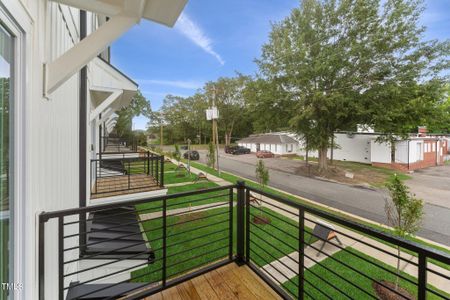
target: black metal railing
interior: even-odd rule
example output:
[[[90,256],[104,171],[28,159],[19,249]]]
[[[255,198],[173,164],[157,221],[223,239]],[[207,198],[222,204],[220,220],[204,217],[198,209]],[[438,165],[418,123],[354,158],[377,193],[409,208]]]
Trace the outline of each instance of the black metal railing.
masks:
[[[219,267],[233,261],[233,219],[234,185],[133,201],[129,201],[125,204],[108,204],[41,214],[39,218],[39,275],[40,299],[83,299],[90,298],[115,299],[127,295],[127,299],[141,299],[143,294],[152,294]],[[52,249],[56,252],[51,257],[52,261],[46,264],[46,254]],[[80,222],[88,222],[86,232],[79,232]],[[86,235],[84,244],[78,243],[81,235]],[[50,265],[57,265],[57,270],[52,270]],[[48,231],[54,232],[49,236],[45,236]],[[56,250],[52,241],[56,238]],[[201,203],[202,207],[191,207]]]
[[[246,245],[245,261],[258,275],[285,299],[379,299],[378,289],[384,294],[389,293],[401,299],[425,299],[430,298],[449,299],[450,279],[448,272],[450,265],[450,255],[392,235],[311,207],[302,205],[289,199],[250,187],[240,187],[245,190],[246,214],[245,237]],[[399,259],[401,270],[398,274],[394,266]],[[394,287],[398,275],[400,289]],[[441,290],[432,285],[439,284]],[[257,225],[262,222],[265,226]]]
[[[124,138],[114,137],[104,136],[100,138],[100,144],[101,142],[100,148],[102,153],[115,152],[133,152],[137,151],[137,140],[133,138]]]
[[[102,153],[97,156],[100,158],[91,160],[91,174],[90,178],[91,188],[91,194],[96,195],[135,190],[139,190],[156,187],[164,187],[164,156],[147,151],[148,152],[118,152]]]
[[[399,274],[399,285],[417,299],[448,299],[450,255],[391,235],[312,207],[306,206],[286,198],[251,187],[239,182],[239,184],[126,202],[60,211],[41,214],[39,218],[39,273],[40,299],[52,292],[60,298],[77,299],[96,296],[111,299],[126,296],[126,299],[141,299],[234,261],[240,265],[247,265],[284,299],[366,299],[377,298],[376,288],[398,294],[400,298],[408,298],[408,294],[401,292],[386,282],[394,281],[397,276],[392,260],[400,259],[402,270]],[[49,231],[54,233],[51,237],[57,237],[57,255],[51,256],[58,268],[57,272],[51,272],[52,263],[45,263],[45,253],[51,250],[52,245],[44,234]],[[48,274],[56,274],[58,286],[46,282]],[[79,232],[80,222],[88,222],[86,232]],[[111,269],[110,266],[126,262],[121,268]],[[86,264],[96,259],[104,259],[98,263]],[[397,246],[402,251],[400,256],[396,251]]]

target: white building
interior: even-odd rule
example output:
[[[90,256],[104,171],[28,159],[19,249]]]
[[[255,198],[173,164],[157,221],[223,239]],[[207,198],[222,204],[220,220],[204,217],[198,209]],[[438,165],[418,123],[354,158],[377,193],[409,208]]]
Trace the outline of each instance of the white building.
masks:
[[[299,149],[299,144],[297,140],[287,134],[281,133],[270,133],[266,134],[262,134],[252,135],[246,138],[237,141],[237,145],[249,148],[253,152],[264,150],[269,151],[277,155],[283,155],[296,154]]]
[[[334,146],[333,150],[329,149],[328,154],[328,158],[332,157],[336,160],[356,162],[370,164],[377,166],[393,168],[405,171],[410,170],[443,164],[447,153],[448,142],[447,139],[440,137],[411,137],[405,140],[397,140],[395,148],[395,162],[392,164],[391,151],[391,146],[387,143],[377,141],[381,134],[370,132],[338,132],[334,134]],[[306,155],[302,141],[300,141],[300,146],[299,155]],[[311,151],[307,154],[311,157],[318,157],[317,151]]]
[[[38,216],[41,212],[88,206],[90,199],[90,158],[95,158],[98,151],[100,130],[111,130],[114,124],[113,115],[115,110],[128,104],[137,88],[135,83],[109,63],[108,46],[142,18],[173,27],[187,0],[145,0],[141,1],[125,0],[110,1],[88,0],[1,0],[0,7],[0,97],[2,105],[1,168],[2,172],[0,225],[2,234],[1,245],[1,283],[17,283],[1,291],[0,299],[58,299],[57,223],[49,222],[43,232],[39,232]],[[39,241],[45,239],[45,256],[39,259]],[[74,271],[81,266],[75,263],[66,265],[65,269]],[[78,257],[78,251],[69,251],[65,254],[70,257]],[[70,276],[63,280],[63,284],[78,279]],[[43,264],[43,273],[39,274],[39,264]]]

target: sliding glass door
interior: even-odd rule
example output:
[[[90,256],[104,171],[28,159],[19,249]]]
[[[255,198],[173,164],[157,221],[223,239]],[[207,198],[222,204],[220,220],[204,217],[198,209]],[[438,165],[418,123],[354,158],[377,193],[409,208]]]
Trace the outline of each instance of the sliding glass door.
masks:
[[[0,150],[0,211],[0,283],[10,283],[13,281],[12,276],[12,261],[11,257],[12,253],[12,225],[13,207],[11,182],[12,184],[12,153],[11,148],[12,144],[12,116],[13,100],[12,81],[13,77],[14,55],[13,43],[14,39],[0,23]],[[8,289],[3,286],[0,290],[0,299],[4,299],[8,298]]]

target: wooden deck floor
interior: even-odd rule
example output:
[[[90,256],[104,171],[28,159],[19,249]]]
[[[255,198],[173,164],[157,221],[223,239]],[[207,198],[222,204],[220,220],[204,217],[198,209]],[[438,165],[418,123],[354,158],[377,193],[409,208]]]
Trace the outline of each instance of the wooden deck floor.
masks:
[[[250,269],[246,266],[239,267],[234,262],[223,267],[195,278],[159,293],[146,298],[146,300],[169,300],[206,299],[204,300],[217,299],[282,299]]]
[[[117,176],[105,177],[97,179],[96,186],[93,187],[91,199],[96,199],[117,196],[151,191],[160,189],[153,177],[143,174],[138,174],[134,175],[131,175],[129,179],[127,175]]]

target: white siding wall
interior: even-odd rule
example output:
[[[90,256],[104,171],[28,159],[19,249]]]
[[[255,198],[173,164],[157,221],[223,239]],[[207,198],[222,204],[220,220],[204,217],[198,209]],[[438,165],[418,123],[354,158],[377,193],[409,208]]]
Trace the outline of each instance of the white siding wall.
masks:
[[[390,148],[389,144],[385,143],[379,143],[372,139],[371,144],[371,162],[386,163],[391,163],[391,155]]]
[[[265,150],[270,151],[275,154],[277,155],[296,154],[299,150],[299,145],[297,144],[260,144],[260,150]],[[248,148],[253,152],[257,152],[257,145],[254,143],[238,143],[239,146],[242,146]],[[286,149],[287,146],[287,151]]]
[[[412,163],[423,160],[423,146],[424,144],[422,140],[411,140],[409,143],[409,163]]]
[[[335,134],[335,143],[339,148],[333,150],[333,158],[337,160],[343,160],[357,162],[366,163],[370,163],[371,155],[370,151],[371,147],[371,140],[377,137],[373,135],[356,134],[352,136],[350,136],[344,133]],[[331,156],[329,153],[329,157]]]
[[[79,39],[79,11],[47,0],[9,0],[5,5],[12,17],[20,24],[24,15],[29,16],[32,21],[24,35],[26,63],[24,67],[27,82],[20,82],[26,92],[25,99],[25,111],[20,112],[20,117],[24,120],[25,136],[16,136],[15,139],[23,139],[25,144],[24,151],[25,161],[23,161],[25,173],[23,200],[23,220],[16,220],[24,225],[22,238],[25,242],[23,256],[14,258],[22,265],[24,291],[20,294],[18,299],[38,299],[38,275],[37,271],[38,257],[37,244],[38,214],[43,211],[51,211],[77,207],[79,203],[78,183],[79,177],[78,154],[79,118],[79,73],[74,75],[46,99],[43,95],[43,64],[55,59],[73,46]],[[46,231],[46,270],[45,275],[46,291],[54,291],[57,283],[57,254],[56,221],[49,221]],[[76,252],[67,252],[65,259],[78,256]],[[77,243],[77,239],[72,239],[64,245],[69,247]],[[67,228],[66,235],[78,231],[75,225],[73,229]],[[57,299],[57,295],[49,293],[45,299]],[[77,265],[67,265],[66,271],[75,269]],[[67,278],[66,285],[77,278]],[[14,6],[15,10],[10,9]]]

